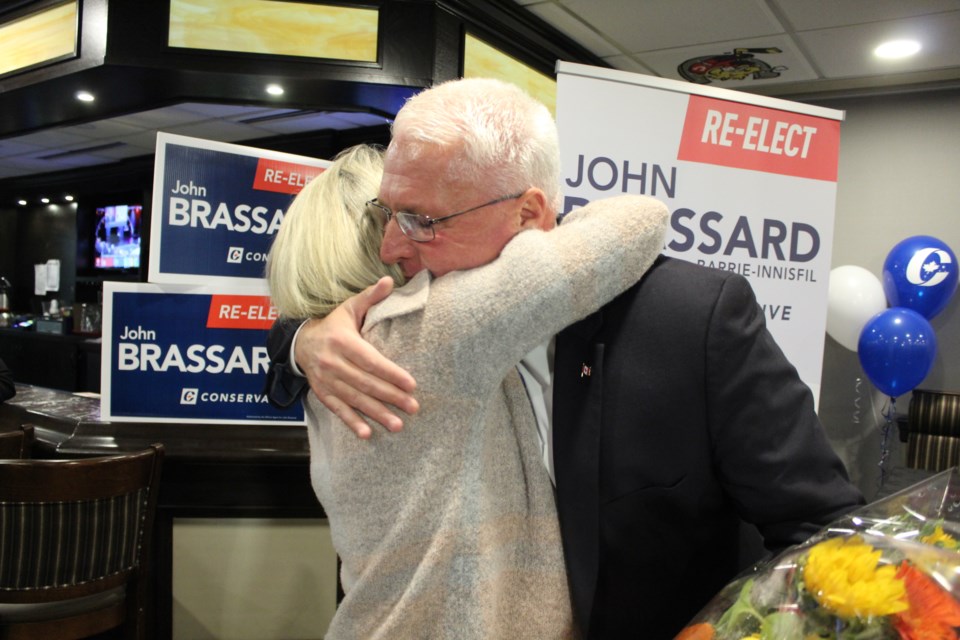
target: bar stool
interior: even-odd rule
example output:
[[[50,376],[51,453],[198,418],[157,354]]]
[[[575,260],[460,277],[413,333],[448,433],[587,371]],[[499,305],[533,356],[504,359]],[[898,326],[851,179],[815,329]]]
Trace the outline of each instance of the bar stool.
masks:
[[[126,639],[145,638],[150,545],[164,446],[154,445],[137,453],[76,460],[0,460],[0,638],[76,640],[121,627]]]
[[[31,425],[22,425],[18,430],[0,433],[0,459],[17,459],[30,458],[34,437],[34,427]]]

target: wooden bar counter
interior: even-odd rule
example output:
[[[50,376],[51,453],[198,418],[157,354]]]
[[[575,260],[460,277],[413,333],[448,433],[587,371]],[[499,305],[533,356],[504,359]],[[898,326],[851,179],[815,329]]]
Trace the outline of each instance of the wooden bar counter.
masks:
[[[215,425],[184,422],[145,423],[114,423],[100,421],[99,398],[41,387],[17,384],[17,396],[0,405],[0,431],[16,429],[22,424],[34,425],[36,436],[33,452],[34,458],[72,458],[104,455],[141,449],[153,443],[162,443],[166,450],[157,509],[154,556],[155,637],[166,640],[172,633],[172,566],[174,518],[326,518],[309,482],[309,452],[305,428],[301,425]]]

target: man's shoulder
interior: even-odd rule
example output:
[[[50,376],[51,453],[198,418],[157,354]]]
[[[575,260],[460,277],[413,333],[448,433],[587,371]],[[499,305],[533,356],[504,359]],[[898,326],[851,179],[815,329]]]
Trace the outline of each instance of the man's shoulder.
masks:
[[[730,279],[743,279],[740,275],[730,272],[724,271],[690,262],[683,259],[660,255],[642,279],[634,287],[638,289],[648,289],[657,286],[669,286],[675,289],[712,289],[720,287]]]
[[[639,315],[665,322],[671,322],[676,318],[707,318],[722,297],[730,295],[741,296],[748,300],[752,294],[752,287],[744,277],[731,272],[723,271],[671,257],[660,256],[646,273],[642,279],[604,307],[606,313],[633,317]]]

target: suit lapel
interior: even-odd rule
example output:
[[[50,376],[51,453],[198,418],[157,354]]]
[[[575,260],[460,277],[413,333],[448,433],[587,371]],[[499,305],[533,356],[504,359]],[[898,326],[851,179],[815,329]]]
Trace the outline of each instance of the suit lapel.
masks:
[[[603,344],[593,342],[603,322],[603,312],[600,311],[567,328],[557,336],[554,370],[553,436],[558,508],[575,613],[584,629],[588,629],[599,564],[599,462],[601,431],[601,407],[603,372]]]

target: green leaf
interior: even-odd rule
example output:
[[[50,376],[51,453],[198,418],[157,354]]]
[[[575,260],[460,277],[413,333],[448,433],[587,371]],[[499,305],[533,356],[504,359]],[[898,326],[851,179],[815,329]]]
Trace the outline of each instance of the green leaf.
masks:
[[[761,626],[761,640],[804,640],[805,637],[803,620],[800,616],[792,612],[774,612],[763,619]]]
[[[743,637],[758,630],[764,617],[753,607],[750,597],[754,583],[752,578],[746,581],[741,589],[737,599],[731,607],[721,616],[716,626],[719,638],[725,637],[733,632],[740,634],[737,638]]]

